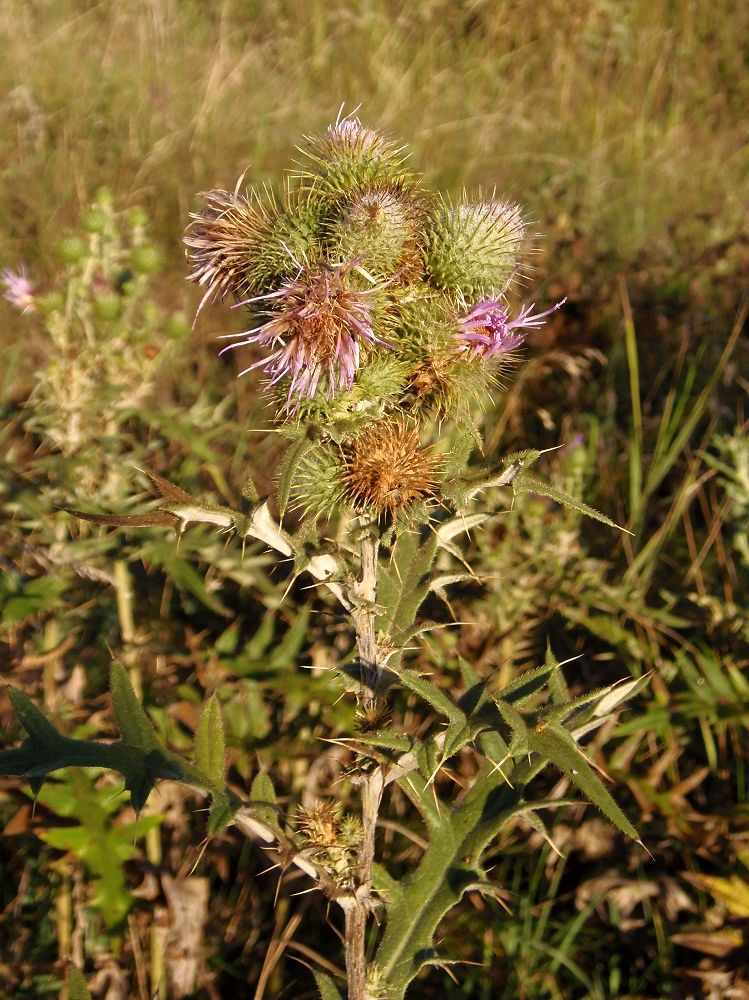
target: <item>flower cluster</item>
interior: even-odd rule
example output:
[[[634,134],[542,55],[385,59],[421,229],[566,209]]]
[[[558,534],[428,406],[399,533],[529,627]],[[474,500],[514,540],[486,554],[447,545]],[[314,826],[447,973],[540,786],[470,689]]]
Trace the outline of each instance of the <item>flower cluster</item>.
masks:
[[[518,205],[492,197],[456,203],[434,195],[410,169],[402,148],[379,132],[364,127],[358,117],[341,117],[321,135],[305,140],[303,165],[291,180],[278,192],[209,191],[184,236],[193,281],[205,291],[199,309],[209,300],[232,298],[250,313],[247,330],[231,337],[221,353],[247,348],[255,352],[239,369],[241,375],[261,369],[278,404],[278,414],[291,437],[314,423],[317,446],[303,458],[307,487],[300,504],[315,508],[320,497],[379,518],[393,519],[440,496],[441,466],[436,452],[420,443],[431,436],[430,423],[471,424],[470,405],[488,395],[500,366],[511,359],[529,331],[540,327],[563,303],[541,312],[526,304],[514,315],[509,303],[511,287],[519,274],[529,231]]]

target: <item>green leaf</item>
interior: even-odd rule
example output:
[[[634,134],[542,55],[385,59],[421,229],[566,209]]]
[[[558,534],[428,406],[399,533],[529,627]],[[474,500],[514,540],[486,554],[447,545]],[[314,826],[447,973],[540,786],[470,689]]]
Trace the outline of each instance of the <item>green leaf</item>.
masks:
[[[241,804],[237,798],[224,793],[211,792],[212,796],[208,821],[208,831],[210,835],[215,835],[230,825],[234,816]]]
[[[195,763],[198,768],[216,788],[223,786],[225,765],[225,740],[219,702],[214,693],[205,704],[198,725],[195,738]]]
[[[327,974],[318,970],[313,971],[313,972],[318,989],[320,993],[320,1000],[345,1000],[346,994]]]
[[[250,793],[250,800],[255,803],[261,803],[275,806],[277,802],[275,791],[270,777],[265,773],[257,774],[252,783]]]
[[[126,670],[122,664],[114,661],[111,668],[110,678],[114,715],[124,743],[132,747],[136,747],[146,753],[159,749],[159,743],[154,729],[135,693]]]
[[[639,835],[591,767],[582,751],[572,735],[557,721],[553,720],[528,729],[528,746],[553,764],[573,782],[593,804],[597,806],[613,825],[639,843]]]
[[[253,780],[250,791],[251,810],[254,815],[276,833],[280,832],[276,794],[270,777],[264,773],[259,773]]]
[[[524,672],[514,680],[509,683],[496,694],[497,699],[507,703],[511,703],[518,706],[523,706],[530,698],[544,687],[558,669],[558,664],[554,658],[548,658],[544,665]]]
[[[68,968],[67,982],[68,988],[68,1000],[91,1000],[91,995],[88,991],[85,978],[83,974],[76,966],[70,965]]]
[[[34,743],[41,748],[57,749],[62,737],[38,708],[19,689],[9,688],[9,695],[14,711],[19,721]]]
[[[631,534],[627,529],[615,523],[609,518],[565,491],[556,487],[525,470],[518,474],[513,483],[513,489],[515,496],[530,493],[543,496],[585,515],[595,519],[609,526],[625,532]]]
[[[413,623],[418,609],[428,595],[430,583],[430,571],[436,555],[438,543],[437,534],[432,530],[425,536],[418,530],[404,531],[399,533],[389,564],[381,566],[378,578],[377,602],[385,609],[378,627],[390,634],[395,643],[402,641],[403,634]]]
[[[295,472],[306,454],[314,445],[307,435],[298,438],[286,450],[279,466],[277,484],[277,498],[280,515],[282,518],[286,511],[293,484]]]
[[[403,685],[418,695],[439,713],[447,717],[451,723],[466,725],[466,716],[452,699],[438,688],[434,683],[420,676],[414,671],[407,669],[401,669],[393,671]]]
[[[488,769],[478,777],[458,806],[437,802],[432,788],[417,774],[409,774],[398,780],[398,784],[420,808],[429,828],[430,842],[417,869],[395,885],[388,875],[377,872],[377,880],[387,901],[387,923],[374,961],[385,981],[401,996],[409,983],[434,953],[433,936],[441,920],[470,887],[486,879],[479,866],[481,853],[506,822],[525,808],[523,783],[534,772],[524,765],[513,773],[516,787],[510,788],[499,774]]]

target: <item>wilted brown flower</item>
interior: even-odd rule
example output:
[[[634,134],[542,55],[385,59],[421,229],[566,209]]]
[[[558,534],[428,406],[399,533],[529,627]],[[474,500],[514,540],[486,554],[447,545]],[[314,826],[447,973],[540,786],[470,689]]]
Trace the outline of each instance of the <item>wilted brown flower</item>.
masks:
[[[414,503],[434,498],[437,479],[437,461],[430,448],[420,445],[418,427],[409,425],[400,420],[382,420],[368,427],[343,448],[344,471],[342,477],[346,499],[356,509],[394,517]]]

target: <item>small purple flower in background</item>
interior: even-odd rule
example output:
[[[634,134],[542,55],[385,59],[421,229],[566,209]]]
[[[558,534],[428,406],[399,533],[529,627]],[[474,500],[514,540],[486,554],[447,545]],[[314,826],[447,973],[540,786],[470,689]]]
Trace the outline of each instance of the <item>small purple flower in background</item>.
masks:
[[[285,281],[277,291],[250,301],[274,300],[273,307],[261,313],[269,318],[259,328],[231,336],[243,338],[223,349],[221,353],[244,345],[253,344],[274,349],[270,356],[254,363],[240,372],[240,376],[260,366],[270,377],[269,385],[273,386],[287,376],[291,378],[286,401],[287,412],[296,412],[302,398],[314,396],[321,378],[326,375],[330,397],[338,390],[350,390],[360,361],[361,344],[385,344],[374,334],[372,293],[379,291],[379,286],[366,290],[350,287],[347,278],[354,264],[329,266],[320,264],[316,269],[302,271],[296,278]]]
[[[543,313],[533,314],[534,304],[523,306],[517,318],[510,319],[506,302],[502,298],[484,299],[479,302],[459,321],[457,337],[463,349],[468,351],[472,357],[490,358],[511,353],[524,342],[526,335],[525,331],[543,326],[547,317],[559,309],[566,301],[566,297]]]
[[[4,269],[0,274],[0,282],[4,288],[3,294],[7,301],[24,313],[32,312],[35,308],[35,291],[34,287],[27,277],[25,266],[21,265],[16,272],[11,269]]]

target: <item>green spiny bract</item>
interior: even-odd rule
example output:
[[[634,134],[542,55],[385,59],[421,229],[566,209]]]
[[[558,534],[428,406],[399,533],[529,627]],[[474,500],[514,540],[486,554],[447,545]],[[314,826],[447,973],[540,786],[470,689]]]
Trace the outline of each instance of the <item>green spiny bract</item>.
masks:
[[[518,268],[521,250],[527,234],[527,229],[519,208],[511,203],[492,200],[469,204],[453,204],[445,199],[432,218],[426,235],[425,256],[426,271],[435,286],[467,302],[473,302],[485,295],[497,295],[505,292]]]
[[[357,259],[365,269],[377,279],[409,280],[421,276],[423,265],[420,244],[425,212],[425,196],[412,187],[401,184],[379,184],[357,190],[342,199],[329,229],[328,240],[332,256],[341,260]]]
[[[303,184],[312,183],[321,191],[333,197],[344,195],[374,185],[396,185],[413,182],[414,177],[406,167],[404,150],[379,132],[365,128],[356,117],[340,119],[320,137],[307,137],[305,145],[299,149],[306,159],[300,176]]]

